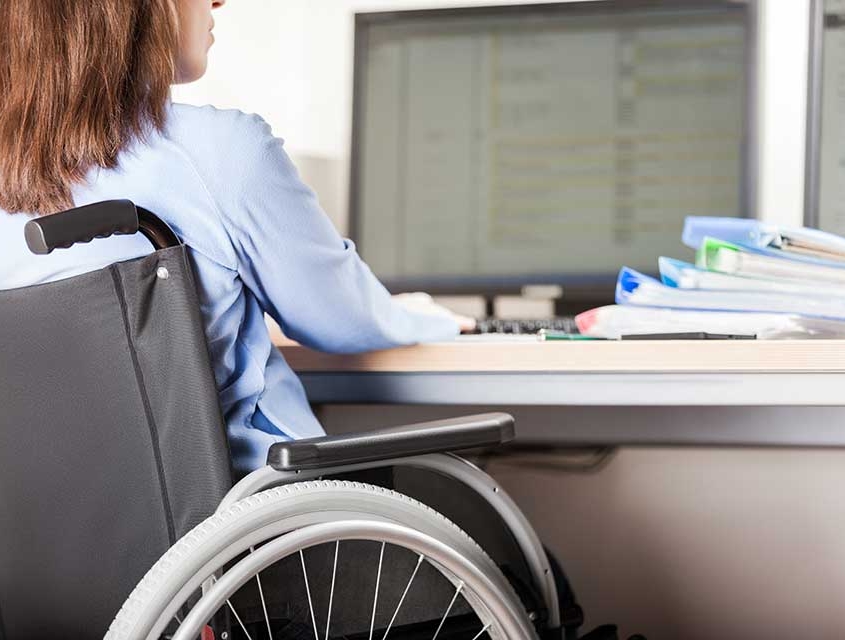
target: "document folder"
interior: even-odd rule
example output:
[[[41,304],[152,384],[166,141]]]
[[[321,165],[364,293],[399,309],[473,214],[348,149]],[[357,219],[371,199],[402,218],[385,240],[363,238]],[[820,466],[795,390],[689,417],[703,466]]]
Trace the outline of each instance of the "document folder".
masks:
[[[782,227],[757,220],[749,219],[692,216],[686,218],[682,236],[683,244],[698,250],[707,238],[716,238],[757,253],[819,264],[845,265],[845,239],[837,235],[810,228],[794,228]]]
[[[845,299],[821,294],[817,296],[797,295],[777,292],[759,291],[681,289],[667,286],[658,280],[627,267],[623,267],[618,278],[616,290],[616,303],[620,304],[706,311],[743,311],[763,313],[781,313],[840,320],[845,320]]]
[[[814,296],[825,295],[845,297],[845,285],[817,282],[809,283],[804,281],[790,280],[772,277],[767,279],[746,277],[702,269],[690,263],[666,257],[660,257],[658,261],[661,280],[667,286],[682,289],[696,289],[718,291],[762,291]]]
[[[718,239],[705,237],[698,251],[696,258],[697,266],[710,270],[744,277],[768,279],[775,278],[812,283],[827,283],[845,285],[845,264],[827,261],[815,261],[797,260],[769,254],[763,255],[749,251],[745,247]]]

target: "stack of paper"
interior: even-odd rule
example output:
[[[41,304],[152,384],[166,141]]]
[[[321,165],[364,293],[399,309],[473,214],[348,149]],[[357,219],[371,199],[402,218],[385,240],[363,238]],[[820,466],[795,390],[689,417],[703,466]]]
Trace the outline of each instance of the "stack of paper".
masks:
[[[616,292],[616,303],[625,307],[610,308],[578,319],[582,332],[609,337],[628,332],[704,331],[726,333],[754,333],[761,337],[793,336],[803,334],[810,336],[845,336],[845,238],[812,229],[788,229],[750,219],[691,217],[686,220],[682,242],[697,250],[696,265],[666,257],[658,258],[660,281],[625,266],[620,272]]]

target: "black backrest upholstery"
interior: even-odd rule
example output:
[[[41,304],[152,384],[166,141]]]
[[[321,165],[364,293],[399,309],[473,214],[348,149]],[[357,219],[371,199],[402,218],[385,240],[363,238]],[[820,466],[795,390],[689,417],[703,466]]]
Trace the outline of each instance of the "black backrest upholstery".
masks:
[[[69,279],[0,293],[0,639],[101,638],[120,605],[142,575],[173,542],[214,510],[232,482],[229,455],[186,247],[178,246]]]

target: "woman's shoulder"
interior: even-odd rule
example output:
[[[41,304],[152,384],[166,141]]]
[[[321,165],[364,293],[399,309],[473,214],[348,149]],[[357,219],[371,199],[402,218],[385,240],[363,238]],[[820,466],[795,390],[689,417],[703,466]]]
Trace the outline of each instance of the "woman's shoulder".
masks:
[[[268,178],[268,173],[287,173],[295,171],[287,160],[281,139],[274,137],[269,124],[260,116],[233,109],[221,109],[211,106],[195,106],[173,103],[163,135],[163,148],[167,156],[177,155],[189,163],[215,201],[222,207],[243,201],[244,196],[259,190]]]
[[[229,158],[232,154],[247,153],[274,139],[271,127],[261,116],[236,109],[222,109],[209,105],[199,106],[177,103],[172,103],[165,131],[166,137],[194,148],[214,145],[218,152],[223,153]]]
[[[215,181],[225,178],[227,184],[247,187],[263,180],[268,172],[287,175],[296,173],[284,149],[284,140],[274,135],[270,125],[259,115],[234,109],[220,109],[210,105],[200,106],[173,103],[170,108],[169,115],[163,136],[170,145],[175,145],[180,153],[189,159],[203,179]]]

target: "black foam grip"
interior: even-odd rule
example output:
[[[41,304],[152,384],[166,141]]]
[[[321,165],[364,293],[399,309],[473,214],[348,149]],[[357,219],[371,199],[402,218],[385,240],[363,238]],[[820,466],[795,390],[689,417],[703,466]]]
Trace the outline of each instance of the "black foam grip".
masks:
[[[90,241],[95,238],[107,237],[116,234],[135,234],[139,228],[138,213],[134,204],[128,200],[110,200],[84,206],[30,220],[25,226],[25,237],[28,247],[32,253],[43,255],[59,248],[67,248],[77,243]]]
[[[364,462],[406,457],[430,453],[495,446],[514,439],[514,420],[510,415],[502,413],[490,413],[451,419],[434,421],[347,435],[327,436],[275,444],[269,449],[268,464],[280,471],[321,468]]]

